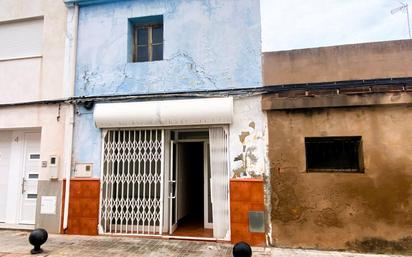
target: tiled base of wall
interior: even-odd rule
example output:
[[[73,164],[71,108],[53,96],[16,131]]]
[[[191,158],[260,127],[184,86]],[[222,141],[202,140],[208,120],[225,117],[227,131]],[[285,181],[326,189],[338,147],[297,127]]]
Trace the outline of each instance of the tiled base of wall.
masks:
[[[99,205],[100,189],[100,179],[71,179],[70,186],[68,228],[65,232],[62,227],[61,233],[80,235],[98,235],[98,228],[97,230],[98,223]],[[65,189],[63,192],[63,207],[64,205]]]
[[[254,246],[261,246],[265,244],[265,233],[254,233],[249,231],[249,217],[248,215],[249,211],[264,211],[264,204],[263,181],[262,179],[231,179],[230,185],[231,231],[231,239],[232,243],[236,243],[242,241]]]
[[[231,219],[231,239],[232,243],[244,241],[254,246],[261,246],[265,244],[265,233],[255,233],[249,231],[249,211],[264,211],[263,179],[231,179],[230,184],[231,195],[230,197]],[[66,231],[61,230],[61,233],[83,235],[97,235],[100,189],[100,179],[72,179],[70,186],[69,214],[68,221],[68,227]],[[63,190],[63,203],[64,205],[65,190]]]

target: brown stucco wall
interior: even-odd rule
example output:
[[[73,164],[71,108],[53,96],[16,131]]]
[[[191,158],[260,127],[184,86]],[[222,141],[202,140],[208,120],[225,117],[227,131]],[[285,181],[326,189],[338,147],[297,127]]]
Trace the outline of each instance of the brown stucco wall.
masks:
[[[339,108],[323,108],[308,110],[268,111],[269,145],[269,153],[272,190],[271,194],[272,210],[271,217],[273,229],[272,235],[275,245],[285,247],[296,247],[330,249],[352,249],[364,251],[398,251],[412,253],[412,118],[412,106],[404,105],[400,106],[351,107]],[[324,173],[306,173],[304,142],[305,136],[362,136],[365,174]]]
[[[328,82],[333,81],[356,80],[381,78],[412,77],[412,40],[399,40],[393,41],[358,44],[336,46],[295,50],[287,51],[269,52],[263,53],[263,77],[264,85],[271,85],[301,83]]]

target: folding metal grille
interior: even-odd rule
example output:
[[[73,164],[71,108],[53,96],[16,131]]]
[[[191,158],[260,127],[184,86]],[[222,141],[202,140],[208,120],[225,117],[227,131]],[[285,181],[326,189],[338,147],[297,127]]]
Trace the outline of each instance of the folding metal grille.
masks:
[[[104,233],[111,234],[123,234],[148,235],[161,234],[163,221],[162,219],[163,205],[163,159],[164,151],[163,130],[108,130],[103,141],[103,162],[101,211],[100,224]]]

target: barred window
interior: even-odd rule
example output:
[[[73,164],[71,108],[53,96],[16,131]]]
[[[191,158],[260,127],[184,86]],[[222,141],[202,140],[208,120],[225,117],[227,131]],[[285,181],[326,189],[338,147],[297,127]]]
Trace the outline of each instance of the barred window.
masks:
[[[309,137],[305,138],[305,146],[306,158],[307,172],[363,172],[362,147],[362,141],[360,136],[355,136],[351,137]]]

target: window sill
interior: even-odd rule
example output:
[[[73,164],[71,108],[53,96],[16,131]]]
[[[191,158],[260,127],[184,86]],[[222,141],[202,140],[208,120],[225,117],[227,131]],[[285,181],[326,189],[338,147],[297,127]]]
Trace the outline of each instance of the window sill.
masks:
[[[128,64],[144,64],[153,63],[157,63],[164,62],[165,60],[164,58],[163,60],[149,61],[141,62],[129,61]]]
[[[21,57],[7,58],[0,59],[0,62],[12,61],[17,60],[34,59],[37,58],[42,58],[42,55],[35,55],[31,56],[25,56]]]

